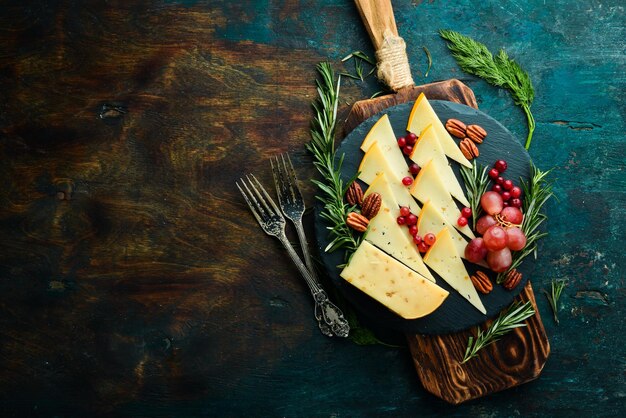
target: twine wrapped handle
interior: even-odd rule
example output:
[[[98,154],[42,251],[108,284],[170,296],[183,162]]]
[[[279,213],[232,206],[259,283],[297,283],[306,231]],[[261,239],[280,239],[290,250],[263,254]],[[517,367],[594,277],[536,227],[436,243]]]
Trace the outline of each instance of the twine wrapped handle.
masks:
[[[378,64],[377,77],[395,91],[414,84],[411,74],[408,59],[406,52],[406,44],[402,37],[395,34],[390,30],[386,29],[383,34],[383,40],[381,46],[376,52],[376,56]]]

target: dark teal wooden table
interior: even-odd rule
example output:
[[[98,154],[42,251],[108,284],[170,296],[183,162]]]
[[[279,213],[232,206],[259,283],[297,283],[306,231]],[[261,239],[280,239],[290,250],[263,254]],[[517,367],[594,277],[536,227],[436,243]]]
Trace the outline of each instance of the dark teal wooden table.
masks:
[[[487,44],[494,51],[503,46],[529,72],[537,93],[532,109],[538,123],[530,153],[539,168],[553,168],[556,198],[547,207],[549,235],[539,247],[540,272],[532,281],[551,345],[551,354],[541,376],[532,383],[453,407],[422,390],[402,336],[385,329],[374,329],[380,339],[396,346],[368,345],[323,337],[312,319],[312,303],[296,271],[276,243],[259,230],[233,185],[237,176],[252,171],[269,185],[269,156],[289,150],[302,180],[316,175],[305,150],[314,91],[315,65],[325,59],[342,71],[341,58],[358,49],[373,57],[372,47],[351,0],[299,2],[170,1],[134,3],[4,1],[0,7],[0,181],[0,408],[4,416],[285,416],[289,417],[512,416],[620,416],[626,405],[624,238],[626,234],[626,14],[624,1],[394,1],[395,16],[418,84],[457,77],[474,90],[481,110],[500,121],[522,141],[527,136],[524,116],[506,93],[460,71],[436,31],[452,28]],[[372,76],[363,82],[343,78],[341,112],[344,117],[352,104],[382,89]],[[543,293],[553,279],[567,279],[557,327]],[[308,181],[303,189],[309,206],[316,190]],[[426,77],[427,60],[422,46],[432,54],[432,67]]]

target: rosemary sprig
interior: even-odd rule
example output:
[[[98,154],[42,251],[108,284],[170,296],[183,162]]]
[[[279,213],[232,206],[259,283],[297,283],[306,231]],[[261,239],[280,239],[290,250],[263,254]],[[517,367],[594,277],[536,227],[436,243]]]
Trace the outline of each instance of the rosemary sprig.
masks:
[[[340,61],[345,62],[353,58],[355,68],[356,76],[352,74],[346,72],[342,72],[339,74],[347,77],[362,81],[367,77],[369,77],[375,70],[375,62],[364,53],[360,51],[354,51],[345,57]],[[368,74],[364,75],[365,68],[364,63],[368,64],[372,67]]]
[[[344,155],[337,159],[335,157],[335,135],[337,110],[341,77],[337,78],[336,87],[334,71],[328,62],[322,62],[316,67],[320,77],[316,82],[317,86],[318,98],[313,104],[315,114],[310,131],[311,141],[305,147],[313,154],[315,167],[323,177],[323,181],[313,180],[322,193],[316,197],[323,203],[323,209],[320,216],[328,222],[329,237],[331,241],[325,249],[326,252],[332,252],[340,248],[347,248],[347,255],[357,249],[361,239],[355,236],[345,222],[351,208],[342,200],[347,188],[357,175],[346,183],[345,187],[341,177],[341,171]]]
[[[521,107],[527,118],[528,134],[525,144],[526,150],[530,147],[535,126],[535,121],[530,109],[534,98],[534,89],[528,73],[522,69],[518,63],[508,57],[507,53],[502,48],[495,57],[485,45],[457,32],[449,30],[439,30],[440,36],[448,42],[448,46],[461,69],[466,72],[480,77],[492,85],[504,88],[510,92],[515,104]]]
[[[539,230],[539,226],[548,218],[545,214],[541,212],[544,205],[552,195],[552,184],[547,181],[546,177],[552,170],[540,171],[531,161],[530,166],[530,176],[528,180],[520,179],[521,184],[524,196],[523,201],[523,209],[524,217],[521,225],[521,229],[525,235],[527,239],[526,245],[522,250],[513,252],[511,266],[504,272],[497,275],[497,283],[502,283],[509,271],[518,267],[524,258],[532,253],[536,259],[537,253],[537,246],[539,239],[548,234]]]
[[[476,338],[470,336],[468,340],[468,345],[463,359],[462,364],[478,355],[478,351],[490,344],[498,340],[504,335],[513,329],[526,326],[524,321],[536,313],[530,301],[525,303],[518,302],[512,305],[497,318],[484,333],[478,326]]]
[[[427,69],[424,75],[425,78],[428,77],[429,72],[432,66],[432,58],[431,54],[429,50],[426,46],[422,46],[422,48],[427,58]]]
[[[551,285],[551,294],[544,290],[544,292],[549,302],[553,312],[553,316],[555,321],[557,325],[559,325],[558,312],[559,309],[558,302],[564,288],[567,284],[567,280],[563,279],[558,280],[552,280]]]
[[[482,210],[480,202],[481,197],[487,190],[489,180],[487,172],[487,167],[477,166],[476,161],[472,160],[472,169],[461,166],[460,172],[466,186],[467,196],[472,212],[472,229],[476,229],[476,222],[480,217]]]

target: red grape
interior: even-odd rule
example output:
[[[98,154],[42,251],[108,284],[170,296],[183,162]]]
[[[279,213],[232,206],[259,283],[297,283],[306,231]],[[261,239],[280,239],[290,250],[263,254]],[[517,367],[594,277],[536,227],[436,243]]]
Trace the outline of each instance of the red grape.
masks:
[[[483,260],[487,254],[488,251],[484,244],[483,238],[475,238],[470,241],[467,245],[464,253],[467,260],[474,263],[477,263]]]
[[[506,228],[507,240],[507,245],[510,250],[517,251],[523,249],[527,241],[526,237],[521,229],[517,227]]]
[[[494,225],[487,230],[483,236],[484,242],[488,250],[496,251],[505,248],[507,245],[507,235],[505,230],[501,227],[497,225]]]
[[[486,215],[480,218],[479,218],[476,224],[476,230],[479,234],[483,235],[490,227],[497,224],[497,222],[493,217],[489,215]]]
[[[503,200],[501,196],[497,192],[491,191],[486,191],[482,196],[480,201],[482,207],[488,215],[493,215],[497,214],[501,212],[503,208]]]
[[[504,248],[497,251],[488,251],[486,258],[489,266],[494,272],[499,273],[506,271],[512,263],[512,254],[508,248]]]
[[[523,214],[518,208],[511,206],[504,208],[500,214],[502,216],[503,220],[515,224],[521,224],[523,219]]]

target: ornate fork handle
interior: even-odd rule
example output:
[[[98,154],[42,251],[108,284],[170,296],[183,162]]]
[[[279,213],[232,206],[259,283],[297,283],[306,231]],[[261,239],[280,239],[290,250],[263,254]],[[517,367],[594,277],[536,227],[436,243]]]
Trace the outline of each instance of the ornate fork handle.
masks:
[[[304,278],[314,298],[316,305],[316,313],[318,307],[325,324],[327,324],[335,335],[342,337],[348,337],[349,326],[340,309],[329,300],[326,293],[317,282],[317,280],[300,259],[298,255],[284,234],[278,236],[280,241],[286,249],[293,262],[297,267]],[[324,328],[320,323],[320,329],[324,332]]]

